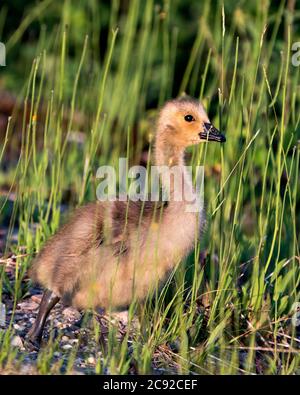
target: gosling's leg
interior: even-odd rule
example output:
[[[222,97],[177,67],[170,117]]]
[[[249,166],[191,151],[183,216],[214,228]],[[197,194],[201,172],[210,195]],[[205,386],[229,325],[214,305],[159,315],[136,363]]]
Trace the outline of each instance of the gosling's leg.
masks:
[[[53,292],[49,290],[46,290],[43,295],[36,320],[28,333],[26,337],[26,346],[30,349],[35,350],[39,349],[40,342],[42,338],[43,331],[46,320],[52,308],[59,302],[60,298]]]
[[[104,325],[102,319],[104,319],[105,311],[105,309],[100,308],[96,308],[95,311],[96,315],[96,319],[99,325],[100,329],[100,335],[98,340],[100,345],[103,349],[103,351],[107,352],[107,344],[106,339],[108,332],[107,326]]]

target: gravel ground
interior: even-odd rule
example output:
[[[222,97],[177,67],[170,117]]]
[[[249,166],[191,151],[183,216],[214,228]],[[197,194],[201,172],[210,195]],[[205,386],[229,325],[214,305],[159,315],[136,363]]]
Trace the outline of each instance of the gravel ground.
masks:
[[[108,331],[109,317],[90,313],[86,316],[81,312],[71,307],[64,306],[62,303],[58,303],[52,310],[46,322],[42,344],[39,352],[26,350],[24,339],[30,328],[35,321],[42,296],[42,289],[35,287],[30,287],[26,297],[17,304],[13,320],[11,320],[13,311],[13,301],[9,294],[4,291],[2,298],[2,302],[5,306],[5,317],[0,318],[0,331],[6,331],[12,321],[14,331],[10,341],[10,345],[18,350],[16,360],[24,359],[21,364],[19,373],[24,374],[32,374],[36,373],[36,366],[38,355],[45,348],[45,344],[51,339],[57,341],[58,345],[55,349],[51,365],[55,366],[56,363],[63,361],[60,372],[63,373],[66,369],[66,365],[72,350],[77,347],[76,355],[73,367],[72,373],[77,374],[94,374],[97,361],[103,359],[103,352],[107,340],[106,335]],[[111,321],[116,326],[119,340],[126,334],[128,315],[127,311],[114,314]],[[5,272],[10,281],[13,286],[15,278],[15,262],[14,257],[7,259],[5,266]],[[103,335],[101,338],[102,342],[96,341],[95,336],[95,324]],[[25,287],[28,280],[25,276],[24,281]]]
[[[52,310],[45,326],[44,335],[40,350],[42,351],[50,337],[58,342],[58,346],[54,351],[52,365],[64,359],[61,372],[65,371],[70,352],[76,347],[78,347],[72,373],[79,373],[90,374],[95,372],[96,361],[102,358],[102,353],[103,345],[96,341],[95,336],[95,325],[99,325],[100,329],[104,335],[104,345],[107,340],[105,334],[108,329],[108,318],[96,316],[96,321],[92,314],[83,325],[83,314],[72,307],[67,307],[59,303]],[[33,371],[38,357],[38,351],[28,351],[24,343],[24,339],[30,328],[35,320],[42,295],[39,289],[32,289],[35,293],[17,304],[13,321],[14,334],[11,338],[11,346],[18,348],[18,357],[24,357],[21,369],[23,373]],[[117,325],[120,338],[126,332],[127,312],[123,312],[114,318],[114,323]],[[6,330],[11,320],[12,310],[13,306],[10,300],[6,297],[5,304],[7,310],[5,327],[0,330]]]

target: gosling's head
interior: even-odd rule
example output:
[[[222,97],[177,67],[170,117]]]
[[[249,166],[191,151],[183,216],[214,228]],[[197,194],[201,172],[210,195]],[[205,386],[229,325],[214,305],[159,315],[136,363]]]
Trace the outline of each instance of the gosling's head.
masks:
[[[182,97],[182,98],[171,100],[166,103],[160,112],[158,123],[158,131],[161,137],[168,143],[177,147],[185,147],[207,141],[225,142],[226,140],[225,136],[218,131],[210,122],[208,117],[202,105],[198,100],[188,97]]]

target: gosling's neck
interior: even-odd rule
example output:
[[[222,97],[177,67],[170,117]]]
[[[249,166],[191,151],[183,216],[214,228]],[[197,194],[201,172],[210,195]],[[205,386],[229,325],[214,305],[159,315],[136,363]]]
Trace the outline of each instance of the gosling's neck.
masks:
[[[185,149],[183,147],[170,144],[159,132],[157,135],[155,147],[155,166],[161,166],[169,171],[161,170],[161,180],[163,189],[167,190],[169,197],[170,203],[174,202],[176,205],[186,203],[185,199],[188,193],[192,193],[194,191],[192,183],[191,175],[187,170],[185,166],[184,153]],[[172,176],[170,180],[170,172],[174,166],[178,169],[182,177],[181,200],[179,202],[175,194],[175,187],[173,178]]]
[[[172,145],[171,145],[165,140],[157,138],[156,142],[155,153],[155,162],[156,166],[169,166],[167,167],[178,166],[183,167],[185,166],[184,155],[184,150],[183,148]]]

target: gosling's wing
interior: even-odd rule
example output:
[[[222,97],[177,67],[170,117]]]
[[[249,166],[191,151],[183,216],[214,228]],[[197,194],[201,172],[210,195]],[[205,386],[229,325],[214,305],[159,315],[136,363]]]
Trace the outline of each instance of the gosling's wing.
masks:
[[[159,218],[162,212],[167,206],[167,202],[157,201],[153,201],[147,200],[143,201],[137,200],[139,201],[126,200],[128,201],[115,201],[112,211],[112,227],[115,232],[114,236],[117,237],[121,230],[122,232],[125,228],[136,227],[143,223],[147,223],[147,225],[149,221],[157,221]]]
[[[130,233],[140,228],[149,227],[152,222],[158,222],[163,209],[167,207],[167,202],[158,201],[154,202],[149,200],[143,201],[136,201],[129,200],[125,201],[118,201],[114,202],[111,214],[111,220],[112,226],[111,230],[112,242],[112,246],[115,252],[114,255],[121,255],[127,253],[129,249],[129,245]]]

